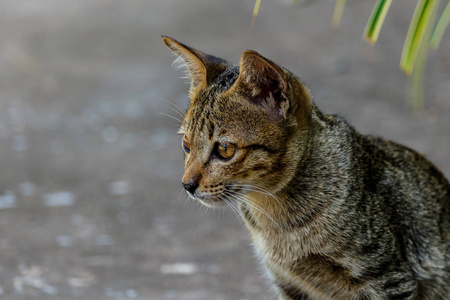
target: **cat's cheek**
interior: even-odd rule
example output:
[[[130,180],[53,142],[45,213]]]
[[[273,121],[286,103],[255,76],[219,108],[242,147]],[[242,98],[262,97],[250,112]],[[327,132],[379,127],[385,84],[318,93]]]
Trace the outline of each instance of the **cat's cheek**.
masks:
[[[183,151],[184,159],[184,169],[188,168],[187,167],[190,155]]]

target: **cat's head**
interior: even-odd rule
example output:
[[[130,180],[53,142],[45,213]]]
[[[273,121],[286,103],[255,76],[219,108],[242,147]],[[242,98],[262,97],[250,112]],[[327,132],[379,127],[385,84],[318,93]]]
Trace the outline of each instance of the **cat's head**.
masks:
[[[182,147],[185,153],[185,170],[182,180],[182,184],[190,196],[211,207],[219,206],[228,201],[242,201],[248,193],[276,193],[285,187],[292,177],[301,158],[303,143],[301,135],[306,136],[311,118],[311,99],[309,91],[294,75],[253,51],[247,51],[243,53],[239,66],[233,65],[222,59],[206,54],[182,44],[168,37],[163,37],[164,42],[174,54],[178,56],[177,60],[186,70],[191,82],[189,93],[190,104],[178,133],[182,136]]]

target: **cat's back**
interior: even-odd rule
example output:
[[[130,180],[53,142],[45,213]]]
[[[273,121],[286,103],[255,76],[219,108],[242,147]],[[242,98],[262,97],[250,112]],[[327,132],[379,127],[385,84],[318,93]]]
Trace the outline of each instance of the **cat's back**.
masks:
[[[377,137],[365,136],[363,140],[364,147],[370,157],[371,171],[368,172],[367,189],[376,191],[380,204],[390,211],[391,224],[401,237],[408,259],[418,275],[433,272],[433,268],[439,269],[446,265],[447,277],[450,270],[450,184],[443,174],[425,157],[412,149],[394,142]]]
[[[449,182],[438,168],[424,156],[416,151],[395,142],[378,137],[372,136],[363,136],[363,142],[364,148],[370,157],[370,164],[375,170],[375,174],[382,177],[385,181],[385,183],[394,187],[400,188],[411,196],[411,201],[418,200],[422,198],[429,199],[435,199],[436,203],[447,208],[450,204],[450,186]],[[418,192],[419,195],[413,194]]]

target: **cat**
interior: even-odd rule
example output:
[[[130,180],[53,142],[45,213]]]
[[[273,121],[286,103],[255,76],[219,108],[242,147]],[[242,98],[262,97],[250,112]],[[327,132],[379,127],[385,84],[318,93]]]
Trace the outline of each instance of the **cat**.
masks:
[[[441,172],[422,155],[404,146],[378,137],[361,135],[341,117],[323,114],[314,103],[310,91],[295,75],[254,51],[244,51],[238,66],[224,60],[201,52],[167,37],[163,37],[164,44],[178,57],[176,61],[184,67],[191,81],[189,92],[190,103],[179,130],[185,155],[185,170],[181,181],[189,196],[209,207],[219,207],[227,204],[241,216],[250,232],[255,249],[279,298],[284,300],[319,299],[450,299],[450,184]]]

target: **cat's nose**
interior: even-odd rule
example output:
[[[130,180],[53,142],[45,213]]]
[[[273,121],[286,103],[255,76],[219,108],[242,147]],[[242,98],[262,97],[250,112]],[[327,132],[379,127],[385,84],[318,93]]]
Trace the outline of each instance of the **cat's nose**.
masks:
[[[188,183],[183,183],[183,186],[189,193],[194,194],[195,190],[197,189],[199,185],[198,182],[190,182]]]

